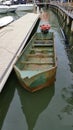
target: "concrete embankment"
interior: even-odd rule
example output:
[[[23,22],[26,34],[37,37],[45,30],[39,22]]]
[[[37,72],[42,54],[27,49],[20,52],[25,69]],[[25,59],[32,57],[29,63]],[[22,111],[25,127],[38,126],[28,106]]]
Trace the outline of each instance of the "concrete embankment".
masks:
[[[35,25],[39,18],[39,14],[29,13],[25,15],[24,16],[17,20],[5,27],[0,30],[0,93],[1,91],[4,86],[5,82],[6,82],[8,77],[9,77],[9,75],[13,68],[13,66],[15,62],[23,48],[27,41]]]

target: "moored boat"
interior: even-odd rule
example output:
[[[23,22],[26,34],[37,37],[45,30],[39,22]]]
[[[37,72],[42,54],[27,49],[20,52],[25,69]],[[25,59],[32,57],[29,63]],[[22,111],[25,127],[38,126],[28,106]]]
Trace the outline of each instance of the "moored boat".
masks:
[[[7,25],[13,21],[15,19],[11,16],[5,16],[1,18],[0,19],[0,28],[1,28]]]
[[[7,7],[9,6],[4,5],[0,5],[0,14],[8,13],[7,12],[9,8]]]
[[[40,33],[35,33],[34,35],[24,49],[21,55],[16,62],[14,66],[14,69],[19,80],[22,86],[27,90],[31,92],[34,92],[45,87],[47,87],[51,85],[53,82],[54,84],[55,78],[57,65],[56,56],[55,48],[54,43],[54,34],[51,32],[50,32],[46,34]]]
[[[8,13],[11,12],[15,12],[16,11],[18,6],[16,5],[9,5],[11,6],[5,5],[0,5],[0,14]]]

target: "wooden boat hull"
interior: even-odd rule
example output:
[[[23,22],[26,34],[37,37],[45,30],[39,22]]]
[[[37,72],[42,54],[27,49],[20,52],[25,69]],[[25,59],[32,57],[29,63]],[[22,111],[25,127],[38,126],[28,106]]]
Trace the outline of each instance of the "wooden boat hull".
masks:
[[[22,77],[18,75],[20,75],[18,71],[17,72],[15,67],[16,74],[18,78],[21,85],[27,90],[31,92],[34,92],[43,88],[48,87],[52,84],[54,83],[56,74],[56,67],[54,68],[49,70],[41,73],[39,73],[36,75],[30,78],[26,77],[27,78],[22,78]]]
[[[14,69],[19,80],[22,86],[27,90],[31,92],[34,92],[41,89],[45,87],[49,87],[53,82],[54,84],[56,73],[57,64],[56,62],[56,58],[54,46],[54,41],[53,41],[49,40],[50,39],[50,34],[45,35],[45,34],[40,33],[41,35],[37,34],[39,35],[37,38],[35,34],[29,43],[28,43],[20,57],[17,61],[15,65],[14,64]],[[44,39],[41,37],[43,36],[46,38],[47,35],[47,38],[45,42],[44,44],[43,41],[44,43]],[[37,40],[36,41],[34,37],[36,37]],[[49,41],[49,43],[47,43],[48,41],[48,39]],[[41,40],[38,39],[41,38]],[[24,59],[23,57],[24,55]]]

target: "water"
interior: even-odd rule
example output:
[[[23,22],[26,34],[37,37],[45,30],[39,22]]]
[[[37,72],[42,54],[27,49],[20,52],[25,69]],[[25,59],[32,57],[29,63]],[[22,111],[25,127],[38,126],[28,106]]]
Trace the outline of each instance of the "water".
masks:
[[[66,130],[73,130],[73,69],[72,67],[73,63],[72,52],[65,49],[65,43],[61,33],[59,24],[58,19],[53,12],[49,11],[49,19],[48,17],[49,22],[51,25],[51,30],[49,31],[53,31],[55,36],[55,43],[57,58],[57,67],[56,80],[54,84],[48,88],[46,88],[34,93],[30,93],[21,87],[18,81],[14,72],[13,70],[1,94],[0,95],[0,130]],[[39,28],[36,30],[39,31]],[[41,20],[40,25],[42,22]],[[17,15],[14,16],[17,17]]]

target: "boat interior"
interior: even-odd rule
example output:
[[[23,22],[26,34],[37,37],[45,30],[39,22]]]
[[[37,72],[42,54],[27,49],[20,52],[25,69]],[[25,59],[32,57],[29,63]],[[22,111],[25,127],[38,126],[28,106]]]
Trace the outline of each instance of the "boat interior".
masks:
[[[54,49],[54,40],[53,36],[54,37],[52,33],[47,34],[47,35],[39,33],[36,33],[34,40],[33,37],[30,42],[26,47],[25,51],[23,52],[24,54],[23,53],[20,59],[19,58],[20,62],[17,63],[18,68],[21,70],[45,70],[46,68],[48,69],[55,66],[55,61],[54,52],[55,54]]]

